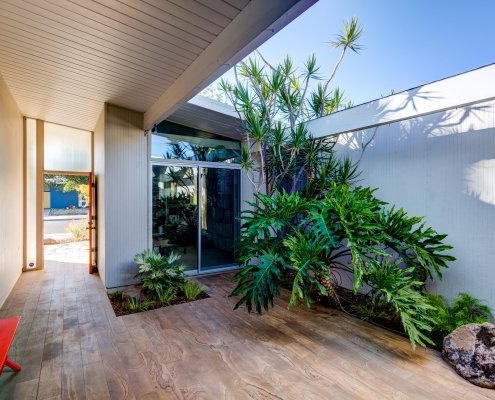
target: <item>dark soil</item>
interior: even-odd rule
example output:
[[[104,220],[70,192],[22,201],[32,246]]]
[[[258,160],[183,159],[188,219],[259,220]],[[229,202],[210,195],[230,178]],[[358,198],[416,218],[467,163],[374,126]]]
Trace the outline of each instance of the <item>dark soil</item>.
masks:
[[[119,292],[108,293],[108,297],[116,316],[120,316],[142,312],[175,305],[194,301],[203,299],[211,297],[207,293],[203,291],[198,297],[193,300],[188,300],[184,297],[182,293],[177,293],[177,298],[168,305],[163,304],[159,301],[155,301],[154,305],[151,306],[145,310],[141,311],[131,311],[129,307],[128,297]]]
[[[315,288],[311,296],[314,302],[329,307],[342,311],[357,318],[361,319],[407,337],[405,333],[400,319],[394,310],[387,303],[373,304],[369,296],[361,293],[356,294],[351,290],[335,284],[334,288],[335,296],[324,296]],[[295,275],[295,272],[290,270],[283,271],[281,287],[292,291],[292,286]]]

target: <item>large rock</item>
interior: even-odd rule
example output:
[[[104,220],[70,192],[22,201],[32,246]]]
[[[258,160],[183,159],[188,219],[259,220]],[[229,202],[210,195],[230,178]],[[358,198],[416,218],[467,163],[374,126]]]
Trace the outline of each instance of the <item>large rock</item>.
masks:
[[[487,388],[495,389],[495,325],[491,323],[485,323],[481,324],[468,324],[460,327],[447,336],[444,340],[442,355],[462,377],[479,386]]]

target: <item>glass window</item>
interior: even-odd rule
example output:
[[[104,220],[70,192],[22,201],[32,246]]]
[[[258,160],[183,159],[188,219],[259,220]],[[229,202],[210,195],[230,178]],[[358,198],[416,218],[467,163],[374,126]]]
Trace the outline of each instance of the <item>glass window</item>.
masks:
[[[208,133],[165,121],[158,125],[156,131],[152,136],[151,155],[154,158],[174,159],[215,162],[240,163],[241,143],[235,140]]]
[[[152,227],[153,249],[163,255],[168,255],[172,250],[181,256],[180,263],[186,265],[188,270],[197,270],[198,214],[197,194],[198,176],[198,170],[194,167],[166,166],[155,165],[152,168]]]
[[[87,172],[91,171],[91,162],[92,158],[91,151],[91,132],[45,122],[44,127],[44,170],[54,171]]]
[[[26,208],[26,268],[37,268],[36,261],[37,257],[36,250],[37,246],[36,223],[36,174],[37,176],[36,166],[37,162],[36,157],[36,143],[37,133],[36,120],[28,118],[26,121],[26,163],[25,167],[26,171],[26,190],[25,194]]]

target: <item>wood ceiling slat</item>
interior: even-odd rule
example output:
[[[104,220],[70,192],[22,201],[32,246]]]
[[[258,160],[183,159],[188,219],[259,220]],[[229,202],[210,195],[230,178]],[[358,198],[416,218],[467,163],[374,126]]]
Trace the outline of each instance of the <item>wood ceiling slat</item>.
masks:
[[[116,35],[123,38],[126,41],[152,50],[162,54],[164,49],[170,51],[169,57],[173,59],[176,54],[183,56],[183,49],[173,43],[173,36],[169,35],[162,35],[162,37],[151,36],[149,26],[146,33],[134,26],[129,26],[118,20],[113,19],[84,6],[85,2],[81,5],[69,1],[65,1],[61,3],[57,0],[44,0],[50,3],[54,3],[58,7],[62,9],[71,11],[81,16],[90,25],[92,22],[100,24],[106,27]]]
[[[50,89],[59,90],[69,93],[82,93],[82,99],[87,97],[101,102],[106,100],[110,101],[114,99],[121,99],[130,96],[141,102],[146,102],[150,100],[146,93],[141,93],[130,90],[125,91],[105,90],[101,88],[95,88],[85,84],[77,84],[61,77],[46,76],[43,72],[34,73],[20,68],[11,68],[3,71],[2,75],[8,83],[22,83],[39,91],[50,91]],[[0,60],[0,65],[5,66],[4,62]]]
[[[221,0],[197,0],[198,2],[220,14],[225,16],[231,20],[235,18],[239,12],[238,9],[225,2]]]
[[[91,80],[82,78],[71,71],[67,71],[59,70],[59,74],[55,75],[44,65],[21,64],[20,59],[15,56],[13,58],[11,55],[0,50],[1,59],[0,64],[2,71],[2,75],[11,74],[23,74],[27,76],[37,77],[46,81],[53,79],[53,81],[67,82],[80,88],[109,96],[119,95],[125,92],[132,94],[134,98],[144,101],[149,101],[150,94],[153,97],[153,91],[142,89],[138,89],[128,86],[123,86],[112,80],[103,81]],[[157,89],[154,94],[159,93],[161,89]],[[5,53],[8,56],[4,57]]]
[[[223,0],[227,3],[235,7],[240,10],[244,9],[246,7],[250,0]]]
[[[126,66],[144,74],[154,76],[159,79],[164,71],[146,62],[139,58],[135,58],[132,54],[126,54],[120,51],[105,47],[98,43],[90,41],[80,37],[85,35],[77,35],[76,30],[69,28],[65,31],[62,26],[55,26],[58,24],[43,19],[35,14],[31,14],[22,16],[16,9],[9,4],[4,3],[0,3],[0,9],[4,15],[8,13],[7,17],[16,20],[18,23],[28,25],[36,29],[40,32],[44,32],[57,38],[58,42],[93,55],[97,57],[113,61],[118,64]]]
[[[27,59],[33,65],[48,65],[54,75],[57,75],[58,71],[62,70],[71,71],[90,80],[105,82],[109,80],[109,78],[121,83],[123,87],[128,86],[133,87],[139,91],[143,86],[149,90],[153,90],[157,87],[162,88],[169,85],[169,81],[164,78],[160,84],[152,84],[144,78],[140,79],[136,76],[132,79],[125,77],[120,77],[115,74],[111,74],[104,69],[98,68],[89,64],[82,64],[79,66],[77,62],[69,56],[65,56],[66,59],[52,55],[45,55],[43,51],[34,52],[19,45],[14,46],[4,41],[0,51],[7,52],[16,56],[17,60],[21,65],[26,63]]]
[[[165,12],[171,13],[175,16],[184,20],[203,27],[216,35],[218,35],[230,21],[228,18],[214,12],[214,11],[203,6],[198,3],[195,4],[195,7],[201,6],[203,12],[195,12],[182,2],[175,2],[172,0],[142,0],[142,1],[162,10]]]
[[[203,5],[193,0],[167,0],[167,3],[172,3],[177,6],[186,11],[188,16],[192,14],[196,16],[201,18],[206,19],[219,26],[224,28],[233,20],[229,18],[216,12],[210,8]],[[161,0],[152,0],[155,3],[159,2]],[[147,2],[151,0],[145,0]],[[194,18],[195,21],[198,18]],[[161,3],[164,4],[163,0]],[[193,18],[191,17],[185,17],[188,18]],[[169,5],[172,7],[172,4]]]
[[[153,36],[159,39],[171,42],[179,48],[188,50],[194,53],[197,53],[207,47],[209,42],[179,29],[161,23],[159,27],[152,24],[148,24],[138,19],[124,13],[118,11],[102,3],[92,0],[69,0],[71,2],[92,10],[124,24],[130,27],[134,27],[140,31],[142,36]]]
[[[102,104],[98,102],[91,103],[87,101],[83,103],[77,100],[77,97],[63,97],[53,98],[31,92],[22,88],[13,87],[11,91],[14,95],[22,101],[22,99],[28,100],[28,105],[26,108],[29,110],[38,109],[36,110],[45,109],[62,110],[65,112],[71,112],[75,115],[83,115],[89,117],[94,112],[101,109]],[[36,100],[32,104],[29,100]],[[25,115],[30,115],[27,111]]]
[[[86,106],[93,104],[102,105],[106,100],[90,98],[80,95],[77,93],[72,93],[62,90],[51,88],[49,97],[45,95],[46,91],[40,89],[42,89],[41,85],[31,86],[24,84],[18,86],[15,82],[9,82],[9,88],[11,88],[12,92],[24,93],[34,99],[43,99],[43,103],[60,104],[58,105],[67,104],[77,105],[82,104]],[[108,99],[113,104],[128,106],[129,104],[129,97],[114,98]]]
[[[210,41],[220,33],[223,28],[206,20],[197,17],[196,15],[192,14],[192,18],[197,18],[197,22],[188,18],[186,19],[179,16],[175,15],[174,11],[175,5],[171,4],[167,4],[165,10],[145,1],[141,1],[137,5],[135,0],[117,0],[120,2],[141,12],[157,19],[156,24],[169,24],[174,26],[181,30],[192,34],[200,38]],[[166,3],[163,0],[162,3]]]
[[[138,88],[142,86],[151,89],[162,85],[171,83],[178,75],[163,73],[161,80],[136,74],[136,72],[127,68],[102,60],[99,64],[97,58],[92,60],[87,54],[76,52],[69,53],[65,51],[56,49],[52,42],[51,50],[49,40],[45,45],[45,40],[38,38],[38,43],[34,45],[30,38],[20,34],[14,36],[9,32],[5,32],[5,23],[0,28],[0,39],[3,43],[4,48],[20,51],[21,49],[34,57],[38,56],[49,61],[56,61],[61,63],[60,65],[68,68],[86,72],[90,78],[95,72],[100,73],[104,81],[108,76],[119,79],[125,86],[130,84]],[[52,66],[58,69],[59,64],[51,62]]]
[[[28,2],[44,10],[51,18],[56,19],[60,22],[70,22],[77,30],[88,34],[99,40],[105,41],[106,45],[123,49],[128,53],[134,54],[135,57],[141,56],[148,60],[155,65],[165,66],[169,69],[174,69],[174,71],[180,73],[187,64],[196,57],[192,53],[189,59],[173,53],[177,49],[169,43],[167,47],[170,51],[164,53],[163,50],[160,52],[149,50],[145,45],[145,41],[138,44],[129,41],[129,36],[117,35],[114,29],[101,24],[88,18],[85,18],[73,12],[54,5],[44,0],[35,0],[37,3],[32,3],[33,0],[29,0]],[[76,22],[78,18],[82,23]]]
[[[107,85],[114,86],[121,91],[119,93],[127,92],[131,93],[133,100],[137,103],[145,105],[149,104],[156,95],[156,91],[154,95],[154,93],[150,91],[133,89],[132,87],[124,87],[120,85],[114,85],[114,82],[109,80],[104,84]],[[84,91],[88,86],[84,81],[81,85],[81,90]],[[5,69],[4,62],[1,63],[4,74],[10,71]],[[5,53],[0,49],[0,55],[3,59],[5,57]],[[15,58],[10,57],[14,63],[21,61]],[[69,79],[74,75],[68,74],[63,76],[65,76]],[[13,69],[13,70],[15,74],[16,69]],[[7,54],[7,58],[11,55]],[[41,71],[41,67],[37,69]],[[116,94],[113,92],[112,96]],[[36,64],[33,66],[38,67]],[[139,100],[142,98],[141,102]],[[41,74],[40,77],[41,80]]]

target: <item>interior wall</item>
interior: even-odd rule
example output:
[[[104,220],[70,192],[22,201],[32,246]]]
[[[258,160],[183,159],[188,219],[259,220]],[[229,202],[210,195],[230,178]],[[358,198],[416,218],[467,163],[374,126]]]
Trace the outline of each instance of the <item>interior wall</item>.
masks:
[[[20,275],[22,271],[23,255],[23,117],[15,101],[0,75],[0,210],[0,307],[2,306]]]
[[[148,248],[148,161],[147,140],[143,128],[143,113],[130,110],[109,104],[105,104],[104,116],[100,116],[99,124],[95,130],[95,175],[97,182],[97,202],[98,246],[97,255],[100,274],[106,287],[111,288],[128,285],[137,282],[135,275],[137,271],[134,261],[134,255]]]
[[[343,154],[349,154],[356,160],[361,157],[363,144],[370,143],[363,156],[360,167],[362,171],[360,184],[378,188],[376,195],[382,199],[403,208],[411,215],[425,216],[426,223],[439,232],[448,234],[445,242],[453,246],[452,254],[458,259],[444,273],[443,281],[437,281],[431,286],[433,290],[452,298],[460,292],[467,292],[484,300],[495,310],[495,268],[493,264],[495,258],[494,233],[495,211],[495,102],[491,101],[458,108],[347,134],[340,135],[338,149]]]

